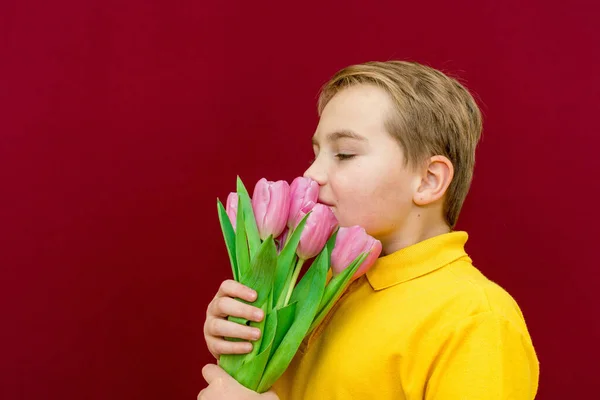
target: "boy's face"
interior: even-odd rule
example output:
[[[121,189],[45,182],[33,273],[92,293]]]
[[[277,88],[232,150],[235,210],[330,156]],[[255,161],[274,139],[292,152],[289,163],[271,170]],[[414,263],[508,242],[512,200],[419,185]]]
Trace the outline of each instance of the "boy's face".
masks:
[[[304,175],[316,180],[320,186],[319,202],[330,205],[341,226],[361,225],[369,234],[382,241],[391,237],[406,225],[410,215],[414,210],[413,195],[419,186],[420,178],[417,173],[410,168],[404,166],[404,154],[398,142],[386,131],[385,122],[393,106],[392,101],[387,93],[381,89],[370,85],[356,85],[345,89],[335,95],[323,110],[313,141],[315,160]]]

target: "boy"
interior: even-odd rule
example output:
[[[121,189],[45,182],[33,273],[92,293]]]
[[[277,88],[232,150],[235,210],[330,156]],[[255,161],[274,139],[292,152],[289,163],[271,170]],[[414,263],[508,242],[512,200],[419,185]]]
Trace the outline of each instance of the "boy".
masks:
[[[353,282],[324,322],[303,345],[286,372],[269,393],[260,395],[245,389],[214,364],[202,370],[209,386],[198,395],[199,399],[379,399],[534,399],[537,390],[539,366],[521,311],[509,294],[481,274],[464,251],[467,233],[452,231],[472,180],[475,151],[482,129],[481,114],[473,98],[461,84],[438,71],[416,63],[402,62],[373,62],[344,68],[322,90],[318,104],[320,119],[313,141],[315,160],[305,174],[320,184],[320,201],[331,206],[341,226],[360,225],[383,244],[382,255],[366,275]],[[223,336],[254,340],[259,333],[252,328],[226,321],[227,314],[260,321],[260,310],[232,299],[238,297],[252,302],[253,291],[232,281],[225,281],[207,310],[205,337],[209,350],[217,359],[220,354],[250,352],[252,343],[224,341]]]

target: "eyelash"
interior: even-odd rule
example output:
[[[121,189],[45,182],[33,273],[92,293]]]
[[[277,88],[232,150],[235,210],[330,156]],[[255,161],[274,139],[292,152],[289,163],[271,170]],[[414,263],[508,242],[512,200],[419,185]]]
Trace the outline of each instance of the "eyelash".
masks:
[[[341,161],[348,160],[353,158],[357,155],[351,154],[347,154],[339,153],[334,156],[337,158]],[[316,158],[313,158],[313,159],[309,161],[309,165],[312,165],[316,160]]]

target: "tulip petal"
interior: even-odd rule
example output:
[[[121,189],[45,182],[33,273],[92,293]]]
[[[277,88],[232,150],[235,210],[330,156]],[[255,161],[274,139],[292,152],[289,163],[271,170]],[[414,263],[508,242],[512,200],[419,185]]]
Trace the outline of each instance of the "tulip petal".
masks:
[[[353,279],[358,277],[365,273],[367,269],[371,267],[381,252],[381,243],[366,233],[366,231],[361,226],[354,226],[350,227],[343,227],[339,229],[340,232],[337,239],[336,244],[331,256],[331,263],[332,271],[334,276],[340,273],[361,253],[370,253],[366,260],[361,266],[353,278]]]
[[[288,218],[290,201],[289,196],[289,184],[282,180],[275,182],[267,181],[264,177],[257,182],[255,186],[252,200],[252,204],[260,236],[262,240],[271,235],[278,237],[286,226]]]
[[[267,234],[271,234],[275,237],[279,236],[283,231],[287,223],[289,212],[289,184],[285,181],[280,180],[269,185],[269,203],[265,215],[264,224],[267,230]]]
[[[315,204],[303,231],[297,251],[299,258],[307,260],[315,256],[320,253],[333,231],[337,225],[337,220],[330,208],[322,204]]]
[[[363,251],[368,252],[368,255],[357,270],[351,279],[353,280],[365,274],[370,267],[375,263],[382,251],[382,246],[381,242],[373,238],[365,247]]]
[[[319,190],[319,186],[317,182],[307,177],[296,177],[290,186],[290,202],[288,222],[287,224],[290,229],[294,228],[302,217],[301,212],[305,205],[309,203],[315,204],[318,200]]]
[[[258,228],[261,239],[265,240],[264,239],[269,236],[265,231],[265,220],[270,200],[269,183],[265,178],[262,178],[256,183],[252,197],[252,205]]]
[[[226,202],[226,208],[225,206],[226,212],[235,231],[236,225],[237,216],[238,202],[238,194],[235,192],[233,192],[228,195]]]

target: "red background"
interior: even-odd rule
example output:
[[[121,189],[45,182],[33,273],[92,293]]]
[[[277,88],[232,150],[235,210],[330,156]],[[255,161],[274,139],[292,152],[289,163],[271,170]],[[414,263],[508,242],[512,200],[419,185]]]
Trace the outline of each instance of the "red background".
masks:
[[[524,311],[541,363],[540,399],[594,398],[600,333],[598,289],[598,211],[600,68],[598,6],[578,0],[568,2],[528,1],[326,2],[253,2],[60,0],[55,2],[3,0],[0,7],[0,399],[190,399],[202,388],[201,367],[211,360],[201,336],[205,307],[229,270],[216,216],[215,197],[226,197],[239,173],[249,186],[261,177],[292,179],[303,171],[311,157],[310,139],[317,121],[315,107],[317,90],[337,69],[352,63],[393,58],[417,60],[459,75],[480,98],[485,117],[485,134],[479,150],[474,183],[458,227],[471,233],[468,249],[480,269],[511,292]]]

